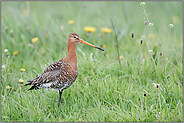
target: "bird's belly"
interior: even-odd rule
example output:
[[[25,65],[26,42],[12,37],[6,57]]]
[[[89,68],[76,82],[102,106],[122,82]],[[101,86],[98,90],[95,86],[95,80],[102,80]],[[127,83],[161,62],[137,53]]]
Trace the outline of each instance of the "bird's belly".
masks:
[[[65,89],[72,85],[74,82],[75,81],[68,81],[57,85],[57,88],[61,88]]]
[[[56,91],[60,90],[57,88],[51,88],[51,86],[53,82],[48,82],[50,83],[45,83],[39,86],[41,87],[38,88],[45,88],[50,89]]]
[[[42,84],[40,87],[41,88],[46,88],[57,91],[60,90],[66,89],[67,88],[73,84],[75,82],[73,81],[68,81],[64,83],[60,83],[52,84],[56,82],[51,82]],[[54,86],[53,87],[53,85],[54,85]]]

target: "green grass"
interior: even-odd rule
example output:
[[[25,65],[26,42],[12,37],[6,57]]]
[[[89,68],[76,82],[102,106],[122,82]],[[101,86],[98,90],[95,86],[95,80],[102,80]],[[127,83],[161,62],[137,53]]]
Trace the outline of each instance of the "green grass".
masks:
[[[1,69],[1,121],[4,122],[104,122],[183,122],[183,80],[183,36],[182,27],[183,23],[182,2],[146,2],[145,7],[145,15],[143,9],[139,2],[115,1],[117,2],[32,2],[7,2],[3,1],[1,11],[1,65],[6,67]],[[106,46],[106,53],[96,49],[82,44],[77,45],[79,76],[73,85],[64,91],[62,98],[64,102],[64,108],[56,106],[59,96],[58,92],[43,89],[27,91],[28,87],[23,86],[19,83],[19,79],[23,79],[25,84],[29,80],[33,79],[38,73],[39,76],[48,65],[66,56],[67,52],[67,37],[72,32],[76,32],[83,39],[101,48],[104,43]],[[112,18],[118,39],[119,52],[122,57],[120,66],[118,62],[118,56],[114,30],[111,23],[110,16]],[[96,31],[88,35],[83,28],[86,26],[96,27]],[[103,26],[112,29],[112,33],[104,34],[100,30]],[[38,44],[32,44],[33,37],[38,37]],[[75,20],[74,25],[68,24],[68,20]],[[24,13],[28,8],[30,15],[26,17]],[[12,55],[14,51],[20,52],[17,56]],[[148,25],[144,26],[146,18],[149,20]],[[27,70],[21,73],[19,68],[24,68]],[[174,26],[170,30],[169,26],[171,22]],[[160,84],[157,89],[154,83]],[[131,32],[135,35],[133,39],[131,37]],[[4,49],[8,49],[8,53],[4,53]],[[149,26],[149,23],[153,23],[153,27]],[[65,28],[61,32],[61,26]],[[8,85],[11,89],[5,89]],[[33,47],[28,46],[29,42]],[[144,42],[141,44],[141,38]],[[13,33],[9,32],[13,29]],[[159,55],[162,51],[162,56]]]

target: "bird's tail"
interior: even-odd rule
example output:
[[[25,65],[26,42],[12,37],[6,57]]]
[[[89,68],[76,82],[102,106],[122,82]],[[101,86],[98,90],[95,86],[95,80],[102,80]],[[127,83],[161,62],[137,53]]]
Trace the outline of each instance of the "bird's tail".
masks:
[[[33,81],[26,81],[30,83],[24,85],[24,86],[31,85]]]
[[[31,90],[36,89],[34,90],[39,89],[37,85],[39,84],[33,84],[35,85],[31,86],[31,88],[27,90]],[[24,86],[31,85],[32,85],[33,81],[26,81],[30,83],[24,85]]]
[[[29,89],[27,90],[31,90],[35,89],[35,90],[40,88],[37,87],[39,86],[34,85]]]

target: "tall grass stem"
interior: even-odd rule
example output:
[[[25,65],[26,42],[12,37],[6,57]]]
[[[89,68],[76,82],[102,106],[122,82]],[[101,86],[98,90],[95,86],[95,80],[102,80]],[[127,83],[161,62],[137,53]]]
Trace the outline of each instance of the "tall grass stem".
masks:
[[[115,40],[117,44],[116,48],[117,50],[118,56],[118,60],[120,68],[121,68],[121,63],[119,57],[120,57],[119,52],[119,46],[116,32],[113,22],[111,16],[110,18],[113,29],[115,33]]]

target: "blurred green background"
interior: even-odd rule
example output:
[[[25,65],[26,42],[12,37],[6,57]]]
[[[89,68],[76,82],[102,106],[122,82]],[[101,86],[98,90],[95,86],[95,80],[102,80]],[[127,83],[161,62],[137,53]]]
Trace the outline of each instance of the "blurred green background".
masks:
[[[60,53],[64,48],[66,52],[66,43],[64,44],[63,40],[67,41],[67,37],[71,32],[75,32],[81,36],[85,40],[89,42],[93,43],[97,45],[101,45],[106,44],[109,51],[110,52],[115,49],[110,46],[113,44],[114,38],[109,38],[114,36],[114,32],[113,29],[111,35],[107,35],[105,40],[100,28],[107,27],[112,29],[112,25],[110,19],[111,16],[116,30],[118,34],[119,44],[122,48],[129,48],[129,41],[128,41],[131,37],[131,33],[134,33],[136,39],[140,43],[140,39],[146,37],[146,35],[151,37],[155,37],[155,39],[147,39],[147,43],[149,44],[151,49],[156,45],[162,44],[161,49],[168,53],[168,46],[171,45],[174,47],[182,47],[182,6],[181,2],[148,2],[145,9],[146,9],[149,20],[148,24],[153,23],[155,28],[147,28],[146,32],[144,22],[146,18],[143,11],[142,6],[139,6],[140,2],[116,1],[115,2],[109,1],[108,2],[102,1],[98,1],[92,2],[88,1],[80,2],[68,2],[62,1],[48,2],[36,2],[32,1],[28,2],[9,2],[2,2],[2,35],[6,26],[9,30],[13,29],[15,38],[22,37],[20,38],[25,38],[26,42],[30,42],[33,37],[38,37],[43,40],[41,40],[38,45],[41,48],[45,46],[48,48],[54,47],[56,43],[61,46],[54,49]],[[86,33],[84,29],[85,26],[90,26],[96,28],[96,31],[89,36],[85,35]],[[170,30],[168,29],[169,24],[174,24],[174,29]],[[12,45],[7,46],[3,43],[3,39],[1,44],[12,50]],[[71,26],[68,22],[70,20],[74,20],[75,24]],[[61,33],[61,26],[63,26],[63,30]],[[28,28],[28,27],[31,31],[31,36]],[[14,45],[21,46],[18,43]],[[18,28],[24,26],[24,28]],[[138,50],[140,48],[138,45]],[[151,35],[153,32],[153,36]]]
[[[2,1],[1,4],[1,99],[1,122],[71,122],[73,121],[84,122],[166,122],[183,121],[183,59],[183,1],[148,1],[141,5],[141,1],[67,1]],[[22,86],[21,78],[25,84],[28,80],[33,79],[36,75],[40,75],[48,65],[66,56],[67,52],[67,41],[68,35],[73,32],[79,34],[81,38],[94,45],[104,48],[105,52],[100,51],[96,49],[79,43],[77,47],[78,58],[79,74],[77,79],[73,85],[63,92],[63,97],[65,108],[57,108],[58,92],[48,91],[45,89],[40,89],[36,91],[27,91],[28,87]],[[89,26],[97,29],[93,32],[89,33],[84,28]],[[111,29],[111,32],[106,34],[100,29],[105,27]],[[39,38],[35,44],[32,40],[34,38]],[[75,24],[69,24],[69,20],[73,20]],[[19,71],[22,68],[27,69],[23,72]],[[115,29],[112,27],[111,18]],[[134,38],[131,37],[133,32]],[[153,26],[149,25],[153,22]],[[147,20],[147,25],[144,24]]]

